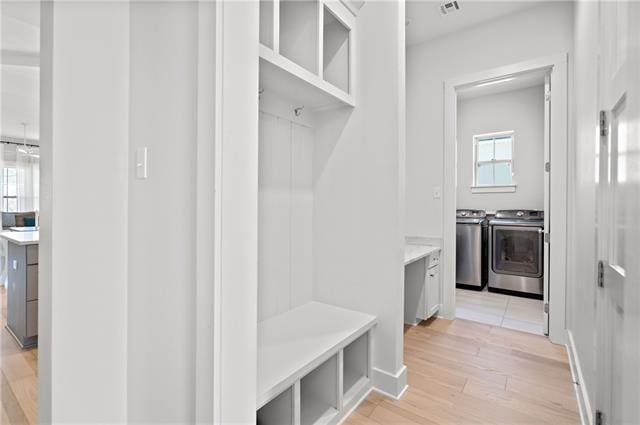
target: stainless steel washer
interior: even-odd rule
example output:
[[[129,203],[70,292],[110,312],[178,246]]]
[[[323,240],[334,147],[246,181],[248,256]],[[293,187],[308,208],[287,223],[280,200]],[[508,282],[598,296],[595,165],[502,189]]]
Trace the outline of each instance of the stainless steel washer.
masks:
[[[487,284],[487,247],[488,225],[485,211],[479,210],[457,210],[456,215],[456,286],[461,288],[481,290]]]
[[[544,215],[543,211],[529,210],[504,210],[496,212],[495,218],[489,221],[490,228],[489,247],[489,279],[488,286],[489,290],[513,292],[536,298],[542,298],[543,292],[543,283]]]

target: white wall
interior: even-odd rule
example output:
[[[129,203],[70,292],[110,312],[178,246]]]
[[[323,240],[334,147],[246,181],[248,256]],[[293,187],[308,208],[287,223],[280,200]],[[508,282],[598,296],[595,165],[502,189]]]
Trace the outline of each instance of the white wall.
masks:
[[[472,98],[459,100],[457,114],[457,209],[482,209],[488,211],[504,209],[544,209],[544,85]],[[517,185],[516,192],[500,193],[472,193],[471,188],[473,183],[474,151],[473,137],[476,135],[509,130],[515,131],[513,150],[513,180]]]
[[[406,234],[411,236],[442,237],[442,198],[434,200],[432,193],[433,187],[443,187],[443,81],[458,76],[527,60],[572,51],[573,5],[568,2],[548,2],[536,7],[452,34],[407,49],[407,136],[406,159],[407,177],[406,186]]]
[[[42,18],[42,189],[39,348],[39,418],[44,423],[196,422],[249,423],[255,419],[257,212],[257,170],[245,167],[247,163],[257,164],[257,126],[247,125],[246,116],[257,115],[258,19],[256,3],[216,3],[214,12],[208,3],[44,3]],[[137,146],[149,146],[149,179],[135,180],[133,152]],[[213,357],[213,346],[221,354]],[[196,12],[207,8],[206,16]]]
[[[129,3],[96,3],[44,2],[42,13],[42,95],[41,162],[42,166],[39,319],[39,421],[43,423],[125,423],[127,416],[127,331],[128,201],[127,180],[129,176],[128,116],[129,92]]]
[[[314,135],[312,112],[306,110],[302,119],[292,117],[295,106],[276,99],[269,91],[261,94],[259,126],[259,211],[258,290],[258,320],[264,320],[312,300],[313,259],[312,238],[313,216],[313,165]]]
[[[404,190],[404,4],[400,2],[367,2],[357,17],[355,94],[356,108],[318,113],[314,158],[314,299],[377,315],[378,321],[374,341],[373,365],[378,371],[374,377],[374,385],[381,386],[384,377],[399,374],[398,379],[390,378],[401,387],[403,380],[402,355],[403,321],[403,257],[404,235],[403,220]],[[383,388],[397,394],[398,388]]]
[[[149,179],[139,181],[132,172],[129,179],[128,300],[128,420],[135,422],[194,422],[193,404],[195,387],[195,288],[196,180],[198,5],[194,2],[161,2],[155,3],[133,2],[130,14],[130,78],[129,155],[134,159],[137,147],[148,147]]]
[[[575,26],[575,71],[571,102],[572,115],[569,174],[570,189],[569,208],[569,230],[567,280],[567,328],[573,339],[582,374],[580,388],[585,389],[591,399],[591,403],[595,403],[596,385],[596,360],[595,356],[596,336],[596,249],[596,151],[599,139],[596,129],[596,120],[598,116],[598,32],[592,30],[598,25],[599,15],[597,2],[580,1],[576,3]]]

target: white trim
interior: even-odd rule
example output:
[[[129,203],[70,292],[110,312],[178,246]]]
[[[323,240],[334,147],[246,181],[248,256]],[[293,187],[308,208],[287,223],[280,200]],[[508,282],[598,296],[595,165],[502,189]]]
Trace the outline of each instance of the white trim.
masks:
[[[509,193],[516,192],[517,184],[512,184],[508,185],[491,185],[471,186],[470,188],[472,193]]]
[[[395,374],[376,368],[372,368],[372,379],[374,390],[397,400],[402,396],[408,387],[407,382],[407,368],[404,364]]]
[[[442,316],[447,319],[455,319],[455,276],[456,228],[455,223],[457,175],[456,153],[457,89],[473,84],[502,77],[547,69],[552,69],[552,100],[555,104],[552,109],[551,148],[551,155],[554,159],[550,185],[551,192],[550,231],[553,235],[553,254],[550,261],[550,271],[549,276],[553,276],[554,282],[551,286],[549,297],[550,301],[549,308],[551,312],[549,328],[549,337],[552,342],[564,344],[566,340],[565,321],[567,223],[566,206],[568,178],[567,174],[568,122],[568,86],[567,53],[544,57],[479,72],[445,81],[443,85],[444,95],[444,158],[443,195],[443,249],[441,257],[441,267],[443,275]]]
[[[591,406],[589,394],[585,385],[581,366],[575,344],[572,332],[567,329],[567,335],[568,343],[566,344],[568,357],[573,381],[576,394],[576,398],[580,415],[582,425],[593,425],[593,412]]]

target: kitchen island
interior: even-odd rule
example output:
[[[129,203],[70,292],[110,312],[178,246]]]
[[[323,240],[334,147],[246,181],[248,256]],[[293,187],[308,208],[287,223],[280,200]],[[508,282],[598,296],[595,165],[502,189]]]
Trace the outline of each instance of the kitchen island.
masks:
[[[8,268],[7,291],[7,328],[22,348],[37,345],[38,325],[38,263],[39,231],[23,231],[19,232],[9,231],[2,231],[0,236],[8,241],[8,259],[7,264]]]

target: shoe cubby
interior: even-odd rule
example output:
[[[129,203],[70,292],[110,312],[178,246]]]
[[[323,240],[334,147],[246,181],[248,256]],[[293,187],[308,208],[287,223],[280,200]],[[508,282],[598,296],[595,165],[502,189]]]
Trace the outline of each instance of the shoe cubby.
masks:
[[[338,366],[337,355],[334,355],[307,375],[300,380],[300,413],[301,425],[310,425],[326,423],[337,414],[340,407],[338,404]]]
[[[345,403],[347,403],[368,383],[369,377],[369,333],[365,333],[346,346],[343,351],[343,392]]]
[[[257,411],[256,420],[257,425],[294,425],[294,393],[293,388],[289,388],[269,402]]]

